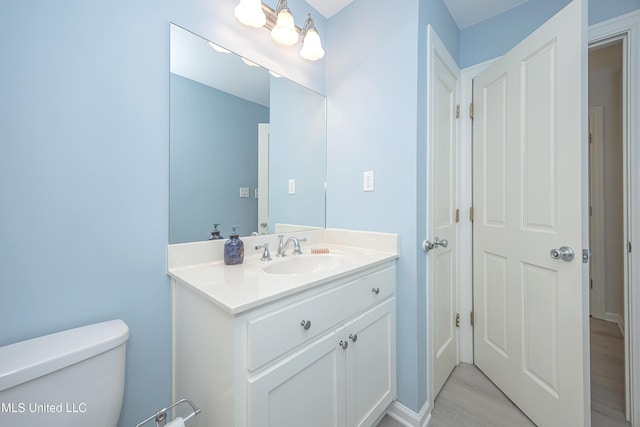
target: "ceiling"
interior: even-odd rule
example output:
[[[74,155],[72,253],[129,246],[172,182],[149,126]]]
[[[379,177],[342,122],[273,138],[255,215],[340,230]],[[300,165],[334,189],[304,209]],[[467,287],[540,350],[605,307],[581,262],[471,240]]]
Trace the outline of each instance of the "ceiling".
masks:
[[[443,0],[460,29],[466,28],[527,2],[527,0]],[[354,0],[305,0],[326,18],[329,18],[348,5]]]

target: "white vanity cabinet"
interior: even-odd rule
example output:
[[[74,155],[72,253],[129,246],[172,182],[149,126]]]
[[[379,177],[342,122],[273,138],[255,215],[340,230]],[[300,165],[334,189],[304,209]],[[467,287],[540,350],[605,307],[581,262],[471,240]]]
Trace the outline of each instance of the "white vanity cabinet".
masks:
[[[174,279],[174,359],[174,398],[188,397],[203,409],[196,426],[253,427],[371,427],[396,397],[395,320],[395,261],[389,261],[298,292],[240,313],[231,314],[180,280]]]

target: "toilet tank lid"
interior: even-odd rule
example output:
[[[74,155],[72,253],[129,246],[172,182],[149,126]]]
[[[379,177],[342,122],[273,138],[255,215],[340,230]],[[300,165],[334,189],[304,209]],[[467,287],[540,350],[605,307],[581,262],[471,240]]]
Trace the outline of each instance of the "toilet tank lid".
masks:
[[[112,349],[126,342],[129,335],[129,327],[121,320],[112,320],[60,332],[0,347],[0,392],[12,387],[58,370]]]

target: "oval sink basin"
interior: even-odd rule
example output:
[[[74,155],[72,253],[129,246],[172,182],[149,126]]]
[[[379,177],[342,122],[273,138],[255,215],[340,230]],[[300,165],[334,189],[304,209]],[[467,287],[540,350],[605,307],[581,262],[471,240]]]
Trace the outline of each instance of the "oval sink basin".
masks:
[[[270,265],[264,268],[264,272],[271,274],[304,274],[313,273],[325,270],[329,270],[340,266],[345,263],[345,258],[341,256],[322,254],[324,255],[293,255],[279,262]]]

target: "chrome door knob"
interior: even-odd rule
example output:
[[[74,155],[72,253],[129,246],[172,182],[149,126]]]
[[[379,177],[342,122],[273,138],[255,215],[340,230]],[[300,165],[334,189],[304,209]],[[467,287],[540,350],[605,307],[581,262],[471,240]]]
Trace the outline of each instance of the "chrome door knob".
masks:
[[[437,237],[436,236],[434,243],[435,247],[442,246],[440,247],[447,248],[448,246],[448,240],[444,239],[441,240]]]
[[[339,343],[339,345],[341,348],[346,350],[348,346],[348,341],[341,340]]]
[[[440,239],[437,236],[432,243],[430,240],[424,240],[422,245],[424,252],[428,252],[433,249],[437,249],[439,247],[447,248],[448,246],[448,240],[446,239]]]
[[[561,248],[551,250],[550,253],[551,258],[555,260],[562,260],[568,262],[572,261],[576,255],[574,251],[571,247],[565,246],[559,247]]]

